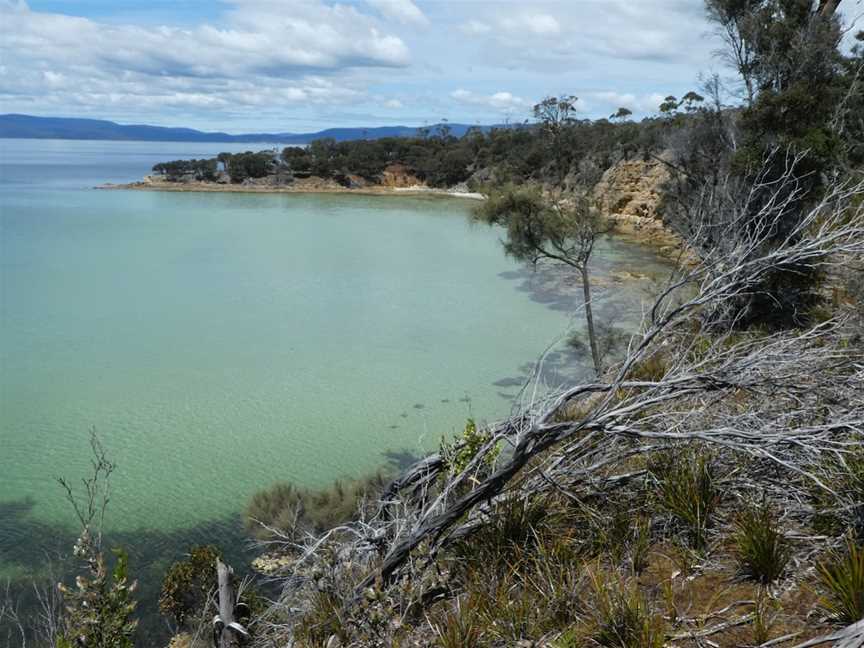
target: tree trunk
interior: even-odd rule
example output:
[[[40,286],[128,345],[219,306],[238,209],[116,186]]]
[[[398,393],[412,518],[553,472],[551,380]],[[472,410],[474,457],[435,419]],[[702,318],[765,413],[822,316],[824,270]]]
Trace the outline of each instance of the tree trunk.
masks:
[[[580,268],[582,277],[585,312],[589,340],[595,371],[598,377],[601,375],[602,368],[597,343],[591,300],[590,280],[587,265],[586,263]]]
[[[246,631],[234,619],[235,603],[235,596],[231,581],[232,569],[227,565],[217,558],[217,565],[219,608],[219,614],[216,629],[216,648],[238,648],[241,644],[241,639]]]
[[[841,0],[820,0],[819,5],[817,9],[817,13],[824,18],[831,18],[836,12],[840,4]]]

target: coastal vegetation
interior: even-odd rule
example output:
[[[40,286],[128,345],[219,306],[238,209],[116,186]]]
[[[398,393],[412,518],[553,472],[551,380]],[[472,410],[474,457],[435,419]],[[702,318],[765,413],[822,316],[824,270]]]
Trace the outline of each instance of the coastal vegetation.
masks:
[[[593,313],[589,264],[596,243],[599,237],[611,229],[598,212],[585,191],[572,194],[567,198],[544,196],[541,187],[525,184],[517,187],[509,185],[491,191],[487,199],[475,211],[476,219],[491,225],[501,225],[506,228],[507,238],[504,245],[506,252],[515,258],[536,265],[544,261],[563,264],[578,272],[582,282],[584,310],[592,359],[595,371],[599,376],[602,372],[601,359]]]
[[[73,550],[73,556],[82,566],[83,573],[76,576],[74,586],[58,585],[63,598],[63,609],[58,619],[50,624],[56,631],[56,648],[73,648],[77,646],[92,646],[96,648],[132,648],[134,636],[138,623],[134,613],[137,604],[134,595],[138,583],[130,580],[128,572],[128,556],[122,548],[113,549],[116,558],[113,569],[109,569],[107,556],[103,546],[103,531],[106,510],[110,499],[110,479],[116,467],[108,458],[94,430],[90,440],[92,452],[92,473],[82,479],[83,490],[75,489],[65,477],[58,480],[80,524],[80,534]]]
[[[330,487],[316,490],[295,487],[292,483],[279,482],[253,495],[246,508],[245,515],[247,529],[251,535],[261,540],[282,539],[301,540],[306,534],[319,534],[354,518],[365,500],[373,497],[383,489],[388,480],[383,473],[379,472],[364,479],[344,481],[336,480]]]
[[[549,97],[534,107],[536,123],[454,137],[443,128],[420,137],[351,142],[317,141],[306,148],[161,165],[157,171],[172,181],[221,181],[316,176],[346,183],[379,182],[395,164],[429,186],[448,187],[465,182],[489,195],[477,211],[478,220],[505,227],[505,251],[522,260],[561,263],[580,272],[595,373],[591,380],[544,393],[538,372],[520,409],[503,421],[483,426],[468,420],[463,433],[391,480],[380,476],[315,492],[282,483],[252,497],[245,516],[260,545],[259,570],[278,582],[278,592],[242,625],[243,640],[260,647],[438,646],[444,648],[518,646],[643,648],[657,646],[861,646],[864,642],[864,325],[864,152],[864,42],[844,51],[836,0],[707,0],[707,11],[725,41],[724,57],[739,74],[741,103],[727,106],[719,77],[707,78],[701,91],[664,99],[657,116],[636,124],[624,109],[608,120],[589,122],[573,117],[574,96]],[[590,306],[589,265],[595,238],[607,230],[598,212],[597,184],[613,165],[633,158],[654,160],[668,169],[658,216],[682,240],[682,261],[646,307],[641,327],[614,361],[602,363]],[[125,568],[108,579],[97,543],[82,554],[94,576],[80,581],[88,603],[69,593],[61,626],[69,643],[98,626],[80,614],[103,615],[116,643],[87,640],[77,645],[125,645],[134,630],[132,594]],[[216,609],[215,549],[189,558],[206,569],[178,566],[169,581],[183,580],[193,603],[168,591],[165,610],[179,623],[199,618],[199,631],[177,639],[192,647]],[[91,498],[80,515],[85,539],[108,499]],[[110,464],[99,459],[94,469],[110,474]]]
[[[390,137],[371,140],[338,141],[331,139],[315,140],[305,147],[289,146],[280,151],[250,152],[238,154],[223,153],[211,160],[175,161],[154,165],[153,172],[172,182],[215,181],[215,177],[205,177],[199,169],[217,164],[226,174],[224,182],[241,184],[248,178],[260,178],[281,173],[300,178],[314,176],[324,179],[333,179],[349,185],[352,178],[371,183],[381,182],[387,169],[396,164],[422,183],[434,188],[445,188],[464,183],[473,188],[492,183],[535,181],[557,183],[562,172],[578,161],[583,165],[590,161],[605,169],[619,158],[659,150],[669,116],[646,119],[641,123],[568,118],[567,128],[554,136],[557,154],[551,155],[547,137],[535,123],[491,128],[487,131],[474,128],[458,139],[443,128],[414,137]]]
[[[491,163],[477,176],[490,199],[477,210],[479,219],[504,225],[506,250],[528,261],[566,256],[581,214],[566,212],[560,201],[589,200],[605,165],[628,156],[659,158],[669,171],[659,216],[684,240],[697,259],[681,265],[646,313],[642,331],[630,340],[622,360],[598,369],[598,380],[538,398],[521,412],[463,443],[471,452],[457,466],[431,455],[381,493],[377,510],[367,510],[344,530],[308,540],[299,562],[282,569],[295,586],[280,597],[282,609],[307,602],[299,615],[284,615],[263,633],[262,644],[291,637],[300,645],[574,646],[731,645],[809,645],[862,642],[858,558],[862,553],[861,494],[855,488],[861,440],[861,284],[853,267],[864,251],[859,119],[846,106],[860,101],[861,48],[842,55],[836,3],[711,2],[708,10],[718,28],[728,33],[729,57],[739,71],[744,97],[740,107],[724,106],[721,80],[708,78],[701,93],[666,98],[657,117],[637,126],[610,122],[585,126],[566,116],[572,97],[550,98],[535,108],[556,126],[516,129],[504,136],[542,142],[543,153],[529,167]],[[569,143],[601,131],[640,133],[648,144],[628,151],[625,139],[589,151]]]

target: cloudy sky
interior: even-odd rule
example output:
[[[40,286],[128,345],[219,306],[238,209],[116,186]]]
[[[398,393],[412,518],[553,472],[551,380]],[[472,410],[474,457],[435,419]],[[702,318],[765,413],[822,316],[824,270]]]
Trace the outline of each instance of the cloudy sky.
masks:
[[[435,123],[443,118],[467,124],[525,120],[533,102],[551,94],[576,94],[586,117],[606,116],[622,105],[639,114],[653,113],[662,97],[696,88],[699,74],[720,69],[711,52],[717,47],[700,0],[141,0],[0,0],[0,112],[105,118],[126,123],[147,123],[229,131],[313,131],[329,127]]]

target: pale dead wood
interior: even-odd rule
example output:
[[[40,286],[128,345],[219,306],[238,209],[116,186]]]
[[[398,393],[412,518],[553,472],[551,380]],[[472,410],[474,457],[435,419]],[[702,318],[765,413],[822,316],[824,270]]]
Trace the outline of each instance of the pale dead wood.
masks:
[[[326,564],[366,573],[354,583],[349,605],[358,602],[370,588],[382,588],[420,573],[446,544],[484,524],[489,504],[508,496],[526,496],[554,488],[578,499],[651,476],[643,468],[632,469],[626,462],[685,444],[698,444],[714,449],[725,486],[736,493],[756,489],[772,494],[789,520],[804,520],[813,513],[808,501],[813,489],[833,495],[839,515],[850,515],[860,503],[835,489],[822,468],[827,458],[841,459],[856,448],[864,434],[864,351],[849,342],[857,325],[842,309],[832,319],[806,328],[740,336],[735,329],[742,301],[762,289],[762,280],[772,272],[792,268],[828,270],[851,258],[864,258],[864,206],[852,200],[864,194],[864,182],[834,185],[778,237],[779,226],[800,195],[794,170],[799,158],[788,157],[785,174],[780,179],[759,179],[751,188],[720,186],[693,208],[690,236],[695,249],[707,249],[698,265],[678,268],[647,311],[640,334],[632,338],[624,360],[595,382],[580,384],[549,394],[526,385],[523,408],[508,419],[488,427],[488,441],[457,475],[438,453],[421,460],[390,485],[379,503],[368,503],[361,518],[318,538],[284,541],[292,552],[300,551],[304,562],[326,553]],[[310,580],[298,569],[285,579],[281,609],[303,609],[302,596]],[[641,377],[638,368],[655,355],[664,359],[662,375]],[[700,245],[709,237],[718,243],[713,249]],[[580,412],[575,418],[567,414],[574,407]],[[739,396],[747,407],[735,405]]]

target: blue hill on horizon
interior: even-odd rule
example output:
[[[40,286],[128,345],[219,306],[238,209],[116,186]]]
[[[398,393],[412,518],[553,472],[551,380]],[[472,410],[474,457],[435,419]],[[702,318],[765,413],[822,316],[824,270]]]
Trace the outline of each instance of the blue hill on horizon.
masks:
[[[43,117],[20,114],[1,114],[0,119],[0,138],[99,140],[152,141],[251,143],[270,142],[288,144],[305,144],[317,139],[330,138],[340,141],[363,139],[377,139],[385,137],[408,137],[417,135],[420,128],[407,126],[361,127],[331,128],[311,133],[252,133],[233,135],[222,132],[206,132],[188,128],[178,128],[144,125],[126,125],[106,120],[78,118]],[[462,137],[472,125],[454,123],[446,124],[453,136]],[[444,124],[436,124],[428,127],[433,133]],[[485,131],[493,126],[478,126]]]

